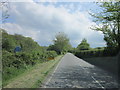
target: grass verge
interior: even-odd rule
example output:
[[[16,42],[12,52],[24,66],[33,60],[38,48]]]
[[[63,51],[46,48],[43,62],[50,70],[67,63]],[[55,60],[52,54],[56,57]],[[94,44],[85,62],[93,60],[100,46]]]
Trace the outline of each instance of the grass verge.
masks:
[[[20,75],[15,78],[11,79],[6,86],[2,87],[5,88],[38,88],[42,83],[45,78],[48,74],[55,66],[55,64],[56,66],[62,57],[62,55],[57,57],[53,60],[51,60],[47,62],[41,63],[36,64],[36,65],[27,71]]]

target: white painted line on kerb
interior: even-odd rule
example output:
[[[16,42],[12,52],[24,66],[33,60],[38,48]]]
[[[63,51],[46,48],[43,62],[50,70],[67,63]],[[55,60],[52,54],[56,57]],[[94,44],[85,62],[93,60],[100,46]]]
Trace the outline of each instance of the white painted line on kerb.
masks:
[[[48,85],[48,84],[51,80],[58,67],[60,63],[61,62],[63,57],[62,57],[55,69],[53,73],[52,73],[50,78],[48,80],[44,86],[44,88],[48,88],[45,86]]]
[[[92,76],[91,76],[94,81],[99,84],[99,85],[102,89],[106,89],[98,82],[100,81],[98,81]],[[81,66],[80,66],[83,70],[87,72],[87,70]]]

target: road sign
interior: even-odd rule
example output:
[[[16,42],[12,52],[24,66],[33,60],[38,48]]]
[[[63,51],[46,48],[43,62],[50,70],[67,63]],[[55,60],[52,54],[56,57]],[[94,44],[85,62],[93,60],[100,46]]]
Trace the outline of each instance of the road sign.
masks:
[[[17,46],[14,50],[14,52],[20,52],[21,51],[21,47]]]

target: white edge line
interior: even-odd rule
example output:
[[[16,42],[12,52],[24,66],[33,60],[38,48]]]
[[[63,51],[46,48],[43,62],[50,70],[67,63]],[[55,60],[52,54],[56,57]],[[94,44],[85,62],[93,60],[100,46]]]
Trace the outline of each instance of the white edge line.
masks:
[[[51,80],[54,74],[58,68],[58,67],[61,62],[63,58],[64,57],[62,57],[55,69],[53,73],[52,72],[51,76],[45,84],[43,88],[48,88],[46,86]]]

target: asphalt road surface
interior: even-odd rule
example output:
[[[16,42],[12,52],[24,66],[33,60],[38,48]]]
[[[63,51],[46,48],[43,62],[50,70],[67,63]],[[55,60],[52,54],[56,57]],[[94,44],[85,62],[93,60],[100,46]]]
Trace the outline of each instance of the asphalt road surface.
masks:
[[[118,83],[114,76],[108,72],[101,69],[84,61],[84,60],[78,58],[72,54],[71,53],[67,53],[61,60],[54,71],[50,76],[44,86],[44,88],[103,88],[101,89],[110,88],[118,88]]]

